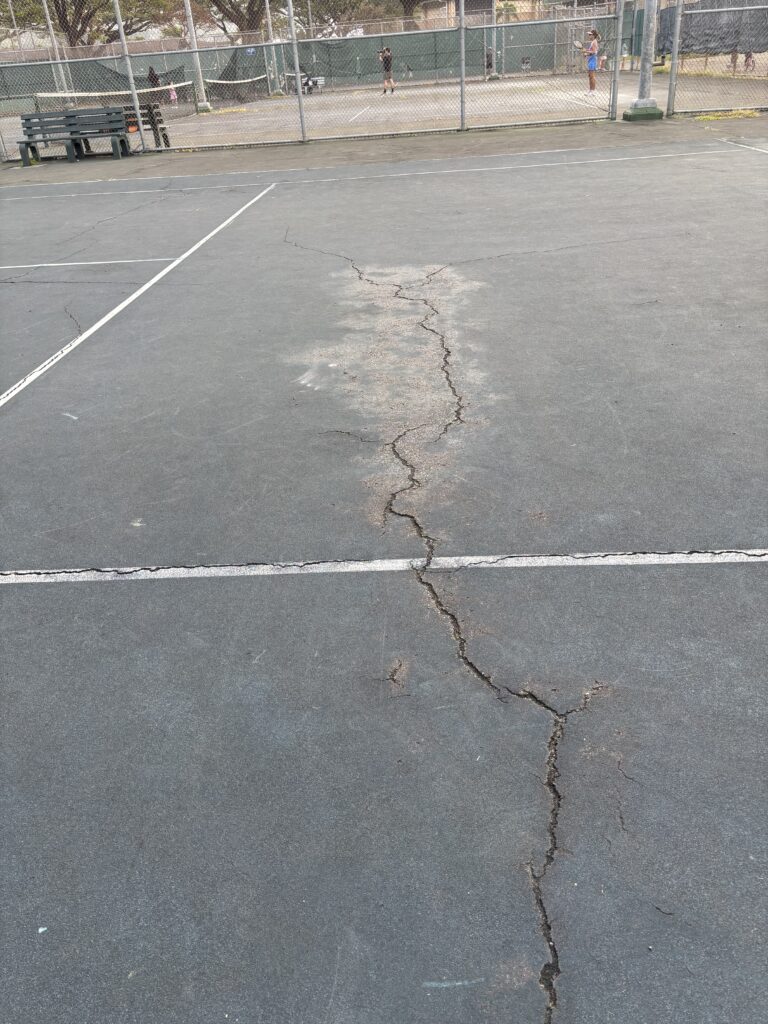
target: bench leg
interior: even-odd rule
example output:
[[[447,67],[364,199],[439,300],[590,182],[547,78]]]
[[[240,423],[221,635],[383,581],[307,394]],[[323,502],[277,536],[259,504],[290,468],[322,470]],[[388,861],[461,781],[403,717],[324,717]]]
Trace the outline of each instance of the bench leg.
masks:
[[[123,152],[121,142],[123,141],[117,136],[111,136],[111,142],[113,159],[121,159]]]
[[[69,140],[64,143],[66,148],[67,160],[70,162],[76,162],[77,156],[75,145],[73,141]]]
[[[21,160],[23,166],[27,167],[31,166],[30,153],[30,148],[27,144],[19,143],[19,148]]]

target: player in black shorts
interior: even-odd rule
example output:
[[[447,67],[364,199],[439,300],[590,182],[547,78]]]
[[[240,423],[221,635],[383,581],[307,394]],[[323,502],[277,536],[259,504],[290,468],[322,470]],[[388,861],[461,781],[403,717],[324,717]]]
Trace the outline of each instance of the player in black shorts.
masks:
[[[388,86],[393,94],[395,85],[392,76],[392,68],[393,58],[392,53],[389,47],[385,47],[379,54],[379,58],[383,65],[384,83],[384,87],[383,94],[386,94]]]

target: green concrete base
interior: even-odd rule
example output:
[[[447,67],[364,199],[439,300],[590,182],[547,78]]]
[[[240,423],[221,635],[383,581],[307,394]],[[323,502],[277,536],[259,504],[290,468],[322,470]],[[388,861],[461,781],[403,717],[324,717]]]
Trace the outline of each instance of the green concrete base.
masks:
[[[624,121],[642,121],[663,119],[663,111],[656,106],[647,106],[643,107],[633,107],[628,109],[623,112],[622,117]]]

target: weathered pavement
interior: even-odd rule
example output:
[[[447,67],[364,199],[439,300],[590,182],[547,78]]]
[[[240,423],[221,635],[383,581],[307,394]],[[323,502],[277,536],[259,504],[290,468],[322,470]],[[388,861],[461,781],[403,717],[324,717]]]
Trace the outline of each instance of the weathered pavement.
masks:
[[[421,1023],[749,1022],[766,995],[753,966],[761,954],[766,840],[761,702],[764,674],[765,566],[758,564],[435,570],[433,556],[765,548],[764,264],[764,156],[692,131],[683,138],[652,134],[554,158],[513,153],[286,174],[286,181],[0,411],[5,478],[0,536],[3,570],[396,558],[425,560],[401,573],[0,585],[5,715],[5,1017],[10,1021]],[[4,264],[45,260],[174,257],[243,204],[270,176],[255,169],[251,190],[206,178],[144,182],[158,193],[119,195],[126,182],[105,183],[106,196],[12,202],[24,232],[3,221]],[[151,277],[157,267],[139,265],[4,272],[4,312],[15,326],[3,348],[3,388],[32,366]],[[746,143],[768,149],[752,125]],[[45,330],[29,324],[36,303]]]

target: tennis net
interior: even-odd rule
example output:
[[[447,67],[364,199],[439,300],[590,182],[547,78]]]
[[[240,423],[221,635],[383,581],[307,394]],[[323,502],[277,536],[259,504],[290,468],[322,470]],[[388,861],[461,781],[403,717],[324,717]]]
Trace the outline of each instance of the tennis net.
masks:
[[[99,107],[133,107],[133,97],[129,89],[117,91],[89,92],[41,92],[35,94],[35,109],[40,112]],[[189,81],[164,85],[136,90],[140,105],[151,104],[160,104],[165,120],[186,116],[195,112],[195,93],[193,83]]]
[[[234,80],[222,80],[208,79],[204,81],[208,101],[216,108],[226,107],[227,105],[250,103],[269,95],[269,90],[267,78],[267,74],[254,78]]]

